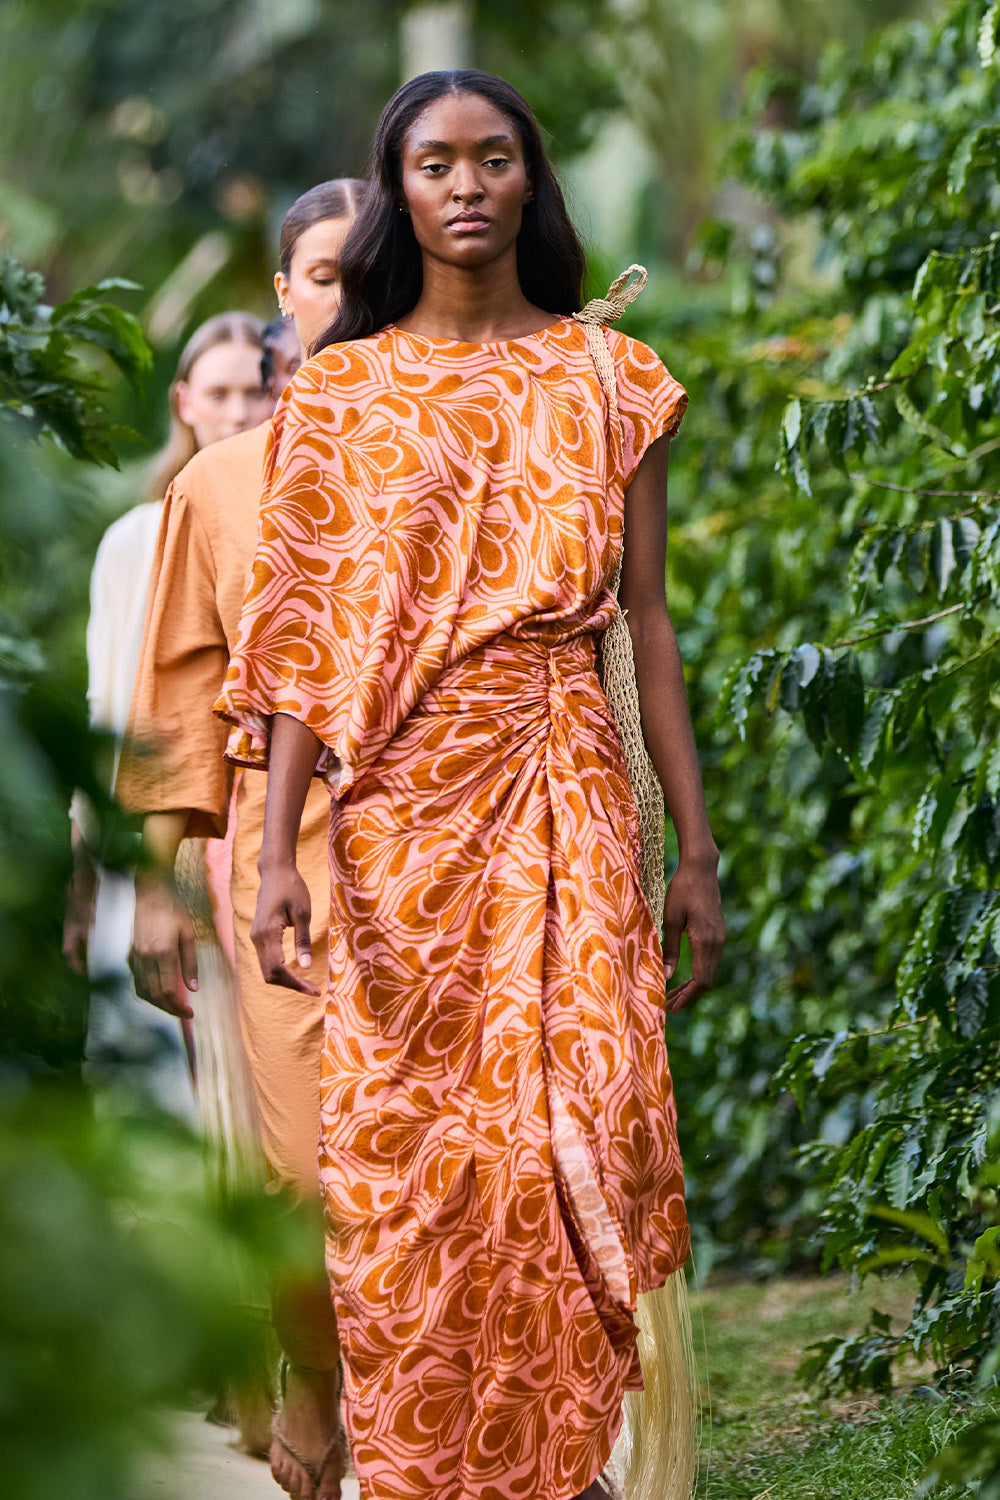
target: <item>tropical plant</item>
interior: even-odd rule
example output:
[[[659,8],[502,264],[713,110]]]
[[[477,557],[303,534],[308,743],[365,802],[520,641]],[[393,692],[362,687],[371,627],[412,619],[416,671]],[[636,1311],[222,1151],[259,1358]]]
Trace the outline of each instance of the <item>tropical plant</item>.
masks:
[[[63,466],[42,463],[47,454],[96,466],[118,466],[114,445],[129,435],[108,414],[109,387],[96,365],[101,358],[139,385],[150,367],[150,349],[135,319],[105,299],[118,282],[87,289],[54,307],[44,305],[42,279],[8,258],[0,264],[0,425],[4,433],[0,470],[0,695],[5,730],[5,766],[0,799],[0,1056],[78,1070],[87,987],[61,961],[59,934],[70,861],[66,807],[74,785],[83,787],[99,809],[110,863],[124,853],[124,830],[93,766],[98,739],[88,731],[82,694],[52,655],[72,593],[73,545],[86,532],[79,486],[71,482]]]
[[[824,1202],[819,1226],[824,1258],[862,1272],[907,1268],[918,1277],[919,1295],[909,1326],[893,1331],[878,1313],[861,1339],[824,1341],[803,1367],[808,1378],[831,1384],[889,1386],[892,1361],[911,1351],[951,1370],[979,1360],[999,1335],[994,1182],[982,1178],[1000,1049],[1000,806],[998,569],[1000,565],[1000,249],[995,146],[1000,138],[999,5],[963,0],[936,26],[894,27],[857,65],[830,55],[815,86],[779,81],[791,126],[749,134],[737,155],[742,171],[785,215],[811,221],[829,286],[785,336],[815,346],[782,417],[778,456],[791,510],[769,542],[769,557],[796,552],[814,620],[786,617],[757,632],[759,648],[734,667],[721,694],[720,719],[757,752],[765,713],[774,719],[780,745],[811,743],[815,778],[838,834],[827,823],[803,891],[829,909],[846,882],[859,906],[848,928],[840,918],[813,959],[847,997],[856,988],[861,1013],[803,1034],[788,1053],[780,1080],[813,1119],[820,1109],[837,1128],[816,1131],[803,1158]],[[872,972],[857,985],[849,970],[861,956]],[[817,517],[807,535],[800,530],[804,505]],[[760,82],[758,99],[778,86],[774,78]]]

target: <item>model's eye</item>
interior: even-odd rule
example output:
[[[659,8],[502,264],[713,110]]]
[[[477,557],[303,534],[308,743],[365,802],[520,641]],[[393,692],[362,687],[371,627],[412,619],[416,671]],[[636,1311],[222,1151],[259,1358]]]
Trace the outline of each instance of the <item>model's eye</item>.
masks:
[[[447,170],[447,164],[436,162],[428,162],[423,164],[421,170],[429,175],[435,176],[439,175]]]
[[[510,159],[502,156],[491,158],[487,160],[486,165],[493,168],[502,168],[510,165]]]

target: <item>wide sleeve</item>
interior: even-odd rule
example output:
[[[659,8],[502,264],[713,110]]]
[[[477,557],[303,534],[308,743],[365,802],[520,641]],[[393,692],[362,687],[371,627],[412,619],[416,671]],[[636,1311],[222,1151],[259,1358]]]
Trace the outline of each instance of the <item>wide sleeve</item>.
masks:
[[[356,606],[359,575],[371,568],[370,539],[345,498],[357,486],[359,475],[345,472],[339,444],[333,441],[338,415],[323,382],[306,365],[287,388],[275,411],[265,465],[257,548],[235,646],[215,713],[230,726],[226,755],[232,763],[250,768],[267,768],[273,715],[281,713],[295,717],[312,729],[321,743],[315,772],[336,792],[339,783],[341,730],[353,680],[344,654],[362,626]]]
[[[688,403],[687,393],[665,367],[657,354],[645,344],[614,331],[611,335],[611,350],[615,363],[618,405],[622,423],[624,483],[627,488],[646,450],[660,436],[676,434]]]
[[[207,532],[184,491],[182,479],[174,483],[166,499],[156,543],[139,665],[132,700],[126,749],[119,768],[116,791],[124,807],[139,814],[189,810],[187,836],[223,836],[226,830],[231,773],[224,759],[225,732],[212,710],[226,670],[228,649],[216,598],[217,566]]]

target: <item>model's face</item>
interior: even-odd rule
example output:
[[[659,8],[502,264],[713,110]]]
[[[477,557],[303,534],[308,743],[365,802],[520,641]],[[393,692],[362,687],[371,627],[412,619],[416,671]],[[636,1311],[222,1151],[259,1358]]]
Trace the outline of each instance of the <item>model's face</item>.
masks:
[[[275,287],[282,310],[292,317],[304,358],[308,356],[314,344],[333,320],[340,303],[340,262],[342,249],[353,222],[352,216],[320,221],[304,230],[295,245],[287,279],[280,271],[275,278]]]
[[[509,118],[477,94],[448,95],[428,106],[413,123],[405,136],[401,161],[403,194],[417,240],[424,254],[456,267],[480,267],[500,258],[515,245],[525,203],[531,199],[531,187],[517,129]]]
[[[273,400],[262,386],[260,368],[260,349],[242,342],[227,342],[212,346],[194,362],[187,379],[175,384],[176,405],[179,417],[192,428],[199,449],[257,425],[271,415]]]

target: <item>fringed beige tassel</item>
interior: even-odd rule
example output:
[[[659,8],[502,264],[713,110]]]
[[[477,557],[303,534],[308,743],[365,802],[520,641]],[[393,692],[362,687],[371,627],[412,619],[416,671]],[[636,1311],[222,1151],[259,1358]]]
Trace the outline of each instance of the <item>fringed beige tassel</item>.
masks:
[[[645,1389],[625,1394],[623,1431],[614,1453],[624,1474],[624,1500],[691,1500],[696,1482],[698,1409],[696,1369],[686,1280],[683,1270],[676,1272],[661,1289],[639,1296],[636,1320],[639,1331],[639,1353]]]

